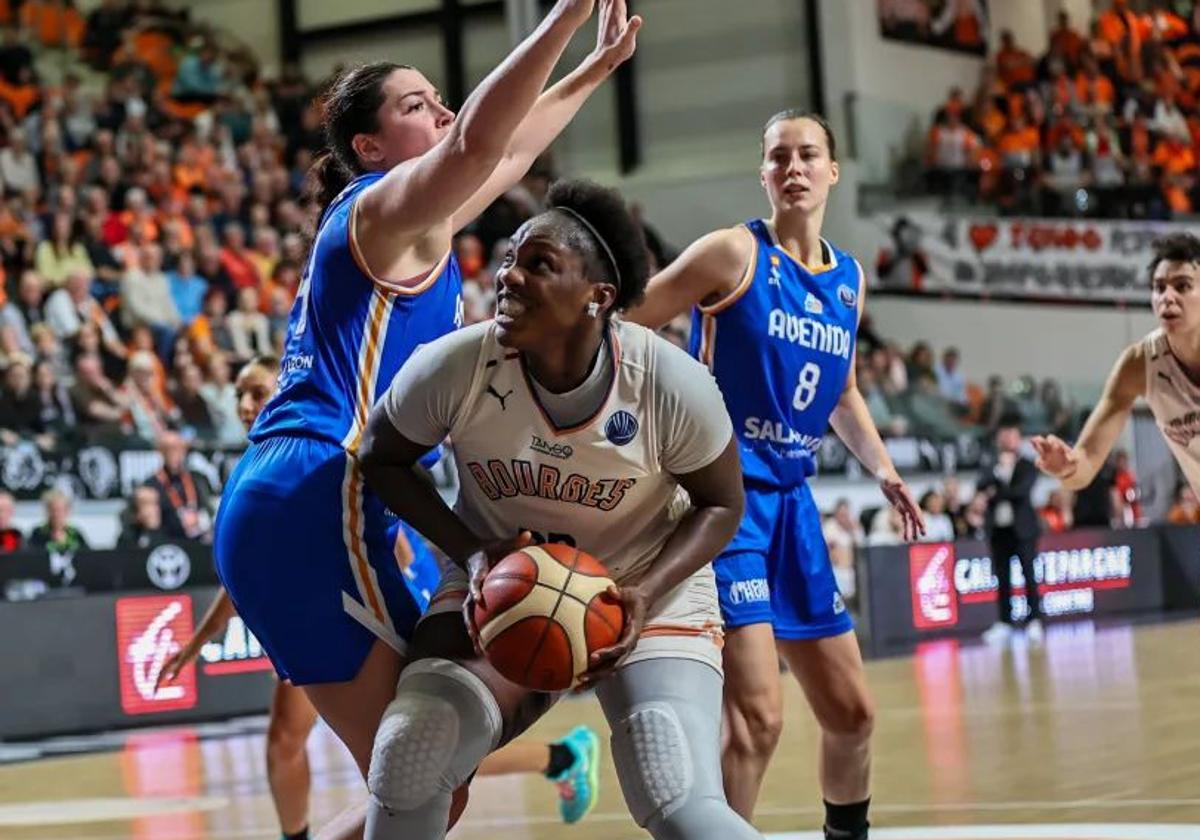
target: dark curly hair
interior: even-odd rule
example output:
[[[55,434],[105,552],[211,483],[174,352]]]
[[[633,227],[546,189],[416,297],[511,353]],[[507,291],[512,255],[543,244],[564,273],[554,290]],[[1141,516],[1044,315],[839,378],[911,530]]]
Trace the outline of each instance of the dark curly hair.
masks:
[[[550,208],[561,207],[581,216],[594,228],[594,233],[568,213],[561,214],[568,218],[572,234],[569,246],[586,255],[586,272],[589,277],[613,284],[618,289],[613,311],[624,311],[642,300],[649,277],[649,265],[643,231],[633,218],[619,192],[587,180],[561,180],[550,187],[548,198]],[[611,253],[612,261],[603,249],[605,244]],[[604,243],[596,242],[596,233]],[[614,264],[618,277],[614,276]]]
[[[1200,264],[1200,238],[1193,234],[1185,232],[1177,232],[1158,239],[1153,243],[1153,257],[1148,267],[1148,275],[1151,281],[1160,263],[1165,262],[1179,262]]]

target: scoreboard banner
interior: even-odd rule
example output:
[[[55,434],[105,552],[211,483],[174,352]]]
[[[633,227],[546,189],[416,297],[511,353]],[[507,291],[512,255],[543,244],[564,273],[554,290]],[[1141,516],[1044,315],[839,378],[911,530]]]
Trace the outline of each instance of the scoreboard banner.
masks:
[[[1146,273],[1155,239],[1174,232],[1193,232],[1194,224],[1142,221],[957,216],[927,211],[873,214],[866,219],[872,229],[876,247],[871,255],[878,290],[925,295],[1027,301],[1149,306],[1149,291]]]
[[[873,651],[882,652],[926,639],[949,636],[977,636],[998,619],[998,586],[988,545],[978,540],[870,547],[860,554],[860,590],[865,598],[863,611]],[[1034,567],[1042,608],[1047,618],[1148,613],[1163,610],[1166,603],[1160,531],[1153,529],[1111,531],[1087,529],[1042,537]],[[1011,558],[1014,615],[1021,618],[1027,615],[1026,589],[1027,585],[1016,557]]]

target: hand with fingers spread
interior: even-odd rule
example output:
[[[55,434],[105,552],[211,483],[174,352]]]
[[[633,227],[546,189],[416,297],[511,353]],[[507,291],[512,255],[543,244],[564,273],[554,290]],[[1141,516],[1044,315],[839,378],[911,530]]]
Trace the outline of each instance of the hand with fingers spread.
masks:
[[[590,687],[614,673],[636,646],[644,627],[650,599],[641,588],[635,585],[622,587],[614,584],[601,597],[622,604],[625,616],[622,633],[614,645],[593,651],[589,657],[589,669],[580,677],[576,688],[582,690]]]
[[[889,504],[900,514],[903,524],[903,537],[906,542],[911,542],[924,535],[926,530],[922,511],[905,482],[899,475],[894,472],[883,477],[880,483],[881,489]]]
[[[482,586],[487,574],[493,566],[509,554],[534,543],[529,531],[522,531],[515,537],[486,544],[467,558],[465,566],[468,577],[468,594],[463,606],[463,616],[476,653],[480,655],[484,653],[480,644],[478,627],[475,618],[475,605],[486,606],[483,595]]]
[[[632,56],[636,48],[636,35],[642,24],[642,18],[636,15],[628,16],[626,0],[600,0],[599,20],[596,45],[590,57],[611,73],[618,66]]]
[[[1059,480],[1066,480],[1072,477],[1079,467],[1079,454],[1063,440],[1054,435],[1040,436],[1032,436],[1030,441],[1037,452],[1038,457],[1035,463],[1039,470]]]

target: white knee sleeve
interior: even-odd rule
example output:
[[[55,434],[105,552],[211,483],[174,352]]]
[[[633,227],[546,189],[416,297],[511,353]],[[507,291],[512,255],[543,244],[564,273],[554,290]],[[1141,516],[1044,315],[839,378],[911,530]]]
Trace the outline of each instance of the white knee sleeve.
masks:
[[[447,660],[429,659],[415,662],[405,668],[398,682],[396,698],[385,711],[375,738],[367,781],[370,794],[387,811],[408,811],[420,807],[437,795],[450,793],[464,782],[498,741],[502,727],[500,710],[492,694],[479,678],[461,666]]]
[[[686,801],[694,785],[694,770],[691,757],[678,716],[669,704],[661,702],[648,702],[631,707],[629,715],[618,721],[612,731],[612,750],[614,763],[631,814],[639,826],[645,827],[653,817],[668,817]]]

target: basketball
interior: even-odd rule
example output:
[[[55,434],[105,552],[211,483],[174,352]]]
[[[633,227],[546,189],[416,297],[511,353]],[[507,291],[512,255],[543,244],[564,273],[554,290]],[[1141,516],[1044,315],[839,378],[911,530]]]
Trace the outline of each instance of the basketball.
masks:
[[[625,622],[622,604],[600,597],[613,583],[603,565],[594,557],[576,548],[558,544],[530,546],[509,554],[490,570],[482,585],[483,601],[475,605],[474,614],[482,646],[489,661],[506,679],[537,691],[560,691],[571,687],[588,666],[590,653],[616,643]]]

